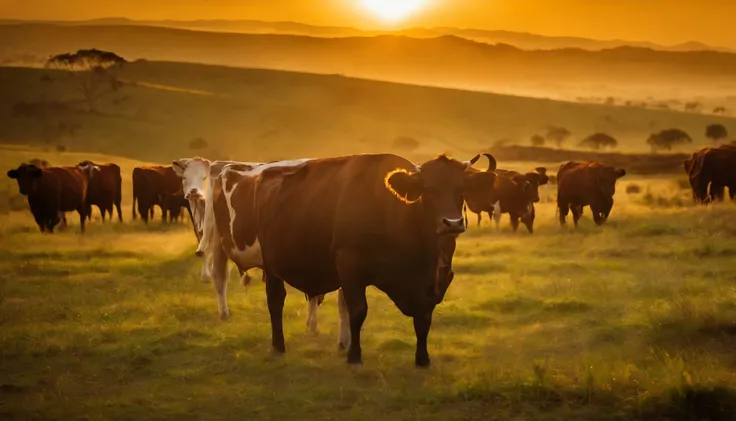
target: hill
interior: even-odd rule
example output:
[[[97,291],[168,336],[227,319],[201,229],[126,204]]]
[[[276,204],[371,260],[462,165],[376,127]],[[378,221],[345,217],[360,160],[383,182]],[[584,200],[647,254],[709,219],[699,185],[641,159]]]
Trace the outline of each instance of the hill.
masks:
[[[448,27],[411,28],[396,30],[366,30],[349,27],[335,26],[320,26],[288,21],[272,22],[256,20],[139,20],[112,17],[79,21],[38,21],[0,20],[0,24],[42,23],[60,25],[78,25],[149,26],[206,31],[219,32],[302,35],[320,37],[369,37],[379,35],[402,35],[417,38],[430,38],[451,35],[491,44],[502,43],[528,50],[539,50],[573,48],[596,50],[615,48],[624,46],[645,48],[664,51],[714,51],[733,52],[727,48],[709,45],[694,41],[671,45],[663,45],[651,42],[614,39],[606,40],[564,36],[547,36],[529,33],[500,30],[489,30]]]
[[[255,68],[266,68],[351,76],[398,82],[562,99],[592,96],[653,101],[700,99],[710,105],[724,105],[736,109],[736,87],[732,76],[736,71],[736,55],[716,52],[667,52],[627,47],[595,51],[576,49],[541,51],[526,51],[504,44],[490,45],[451,35],[432,38],[417,38],[389,35],[366,37],[331,38],[288,35],[220,33],[140,26],[65,26],[42,24],[0,25],[0,39],[12,41],[0,45],[0,64],[40,64],[51,54],[92,47],[114,51],[131,60],[144,59]]]
[[[527,144],[531,135],[544,132],[549,125],[565,127],[574,134],[566,145],[573,146],[586,136],[597,131],[605,131],[618,139],[620,152],[648,152],[645,140],[651,132],[675,126],[689,132],[696,142],[682,150],[688,153],[694,148],[709,144],[703,135],[706,125],[717,121],[724,124],[731,133],[736,133],[736,119],[673,111],[575,103],[365,80],[339,76],[178,63],[139,61],[126,66],[121,76],[131,84],[102,102],[99,115],[86,113],[76,99],[75,86],[67,74],[43,69],[0,67],[0,141],[6,143],[43,145],[52,149],[61,144],[72,151],[102,152],[164,163],[178,157],[195,155],[254,160],[392,151],[420,160],[445,150],[455,154],[473,154],[497,144]],[[188,143],[197,137],[205,138],[208,148],[190,149]],[[13,112],[20,102],[35,109],[32,115]],[[53,135],[60,124],[65,128],[76,127],[72,134]],[[412,138],[408,147],[399,137]]]

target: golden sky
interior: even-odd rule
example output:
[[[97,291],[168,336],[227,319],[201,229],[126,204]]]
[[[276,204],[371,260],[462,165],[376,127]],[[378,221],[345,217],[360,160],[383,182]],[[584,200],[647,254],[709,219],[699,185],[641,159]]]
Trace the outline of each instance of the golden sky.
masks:
[[[427,5],[422,11],[397,24],[401,26],[449,26],[522,31],[547,35],[563,35],[607,39],[647,40],[667,44],[692,40],[736,48],[736,31],[732,28],[736,16],[736,0],[425,0]],[[69,20],[116,16],[137,19],[230,19],[288,20],[316,24],[369,28],[386,27],[384,23],[365,11],[358,0],[121,0],[117,1],[97,0],[0,0],[0,18],[45,19]]]

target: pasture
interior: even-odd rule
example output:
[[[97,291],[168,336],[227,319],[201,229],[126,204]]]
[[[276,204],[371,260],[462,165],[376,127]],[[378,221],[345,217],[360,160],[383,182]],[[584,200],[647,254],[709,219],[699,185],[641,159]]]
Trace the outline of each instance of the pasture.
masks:
[[[244,289],[233,270],[229,286],[230,322],[219,321],[213,285],[200,283],[196,245],[189,225],[130,222],[130,170],[136,161],[100,156],[91,159],[116,161],[123,167],[124,224],[93,222],[81,237],[74,217],[65,232],[41,236],[28,212],[13,211],[0,216],[0,417],[10,419],[367,419],[733,419],[736,415],[736,355],[736,232],[734,204],[693,207],[679,177],[626,177],[619,183],[610,223],[596,228],[587,209],[579,229],[560,229],[555,217],[554,185],[542,188],[534,235],[510,232],[506,215],[498,233],[486,216],[479,230],[472,214],[470,230],[460,237],[453,264],[456,275],[443,303],[437,307],[428,347],[434,363],[427,371],[413,366],[414,333],[411,324],[382,293],[370,289],[368,317],[363,332],[363,367],[350,367],[336,347],[337,319],[336,294],[329,294],[320,309],[318,337],[306,332],[306,303],[302,294],[289,287],[284,316],[287,352],[283,357],[270,353],[270,323],[260,276]],[[49,154],[4,148],[0,161],[6,168],[33,157],[46,158],[55,165],[78,163],[82,154]],[[626,187],[636,183],[642,193],[626,194]],[[2,188],[13,189],[4,176]],[[499,162],[503,168],[519,165]]]

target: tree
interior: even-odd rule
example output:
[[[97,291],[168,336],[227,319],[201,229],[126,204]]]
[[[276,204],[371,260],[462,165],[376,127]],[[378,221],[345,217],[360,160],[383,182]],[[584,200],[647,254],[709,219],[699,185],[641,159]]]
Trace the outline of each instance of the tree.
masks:
[[[209,145],[207,141],[202,137],[196,137],[189,142],[189,148],[193,150],[201,149],[205,149],[209,147]]]
[[[727,111],[728,110],[724,107],[722,106],[718,106],[713,109],[713,113],[716,114],[725,114]]]
[[[586,138],[580,142],[580,146],[589,148],[593,150],[599,150],[607,148],[614,148],[618,146],[617,140],[608,134],[599,132],[591,135]]]
[[[97,112],[97,104],[100,98],[117,91],[122,85],[115,75],[115,71],[127,61],[114,53],[94,49],[89,50],[79,50],[75,53],[66,53],[53,56],[45,63],[48,68],[64,69],[73,77],[77,84],[77,89],[83,96],[90,113]]]
[[[712,124],[707,126],[705,135],[715,143],[724,138],[728,137],[728,131],[723,125],[719,124]]]
[[[675,145],[687,143],[692,143],[692,138],[685,132],[679,129],[670,129],[662,130],[661,132],[650,135],[646,142],[651,148],[653,154],[660,150],[671,150]]]
[[[570,137],[572,133],[568,129],[561,127],[549,126],[547,129],[546,139],[547,139],[556,144],[558,148],[561,148],[563,143]]]
[[[537,147],[542,147],[545,145],[545,141],[546,141],[544,137],[538,134],[534,134],[530,139],[530,142],[532,146]]]

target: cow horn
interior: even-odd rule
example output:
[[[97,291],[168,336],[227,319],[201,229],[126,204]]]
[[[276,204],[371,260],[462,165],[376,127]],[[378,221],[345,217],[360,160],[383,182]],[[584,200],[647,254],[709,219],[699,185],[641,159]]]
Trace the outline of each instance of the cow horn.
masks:
[[[464,162],[466,168],[469,168],[473,165],[479,160],[480,156],[480,154],[476,155],[476,156],[469,160]]]
[[[492,172],[496,170],[497,168],[497,162],[495,158],[489,153],[483,153],[483,157],[484,155],[489,161],[489,165],[487,171]]]

